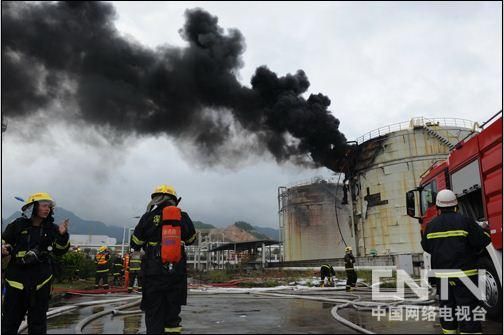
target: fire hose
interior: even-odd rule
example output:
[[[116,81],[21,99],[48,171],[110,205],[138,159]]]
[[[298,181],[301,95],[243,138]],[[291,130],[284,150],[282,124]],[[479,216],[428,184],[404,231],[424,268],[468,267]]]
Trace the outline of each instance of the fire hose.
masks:
[[[51,308],[46,314],[48,319],[50,319],[82,307],[86,307],[90,306],[107,304],[138,299],[137,297],[125,297],[123,298],[91,301],[87,302],[83,302],[71,305],[59,307]],[[26,321],[23,321],[18,330],[18,334],[22,332],[28,328],[28,325]],[[101,294],[97,296],[102,296]]]
[[[394,308],[406,308],[412,306],[425,305],[433,303],[433,300],[428,300],[408,299],[416,296],[408,293],[405,298],[393,297],[395,301],[379,302],[368,301],[364,299],[369,299],[372,292],[369,288],[357,289],[351,292],[338,292],[335,298],[320,296],[325,293],[344,290],[337,288],[311,288],[307,290],[305,287],[274,287],[272,288],[203,288],[200,290],[191,290],[193,294],[199,295],[214,294],[246,294],[267,296],[279,298],[301,299],[306,300],[326,302],[335,304],[331,311],[331,316],[340,323],[361,333],[372,334],[372,332],[342,317],[337,311],[346,308],[353,308],[359,311],[366,311],[376,307]],[[125,311],[123,310],[139,305],[140,301],[140,297],[127,297],[127,298],[103,300],[79,303],[74,305],[56,308],[48,312],[48,319],[73,310],[80,307],[95,305],[101,305],[130,300],[135,300],[132,302],[94,314],[80,321],[75,328],[76,334],[81,334],[84,327],[92,321],[108,314],[119,315],[130,315],[142,313],[141,309]],[[294,291],[298,291],[297,294],[283,293],[286,288]],[[388,291],[387,289],[381,289],[382,293]],[[19,330],[21,331],[27,327]]]
[[[92,321],[108,314],[114,314],[115,311],[119,311],[120,310],[125,309],[139,305],[141,301],[141,298],[137,298],[136,300],[130,303],[125,304],[118,307],[105,310],[91,315],[82,320],[76,325],[75,329],[75,333],[78,334],[82,334],[82,331],[85,326]]]

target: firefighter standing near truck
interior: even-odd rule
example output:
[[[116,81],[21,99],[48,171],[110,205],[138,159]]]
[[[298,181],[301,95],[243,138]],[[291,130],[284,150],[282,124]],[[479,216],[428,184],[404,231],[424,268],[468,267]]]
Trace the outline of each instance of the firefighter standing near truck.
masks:
[[[491,241],[490,236],[473,220],[457,213],[458,200],[452,190],[441,190],[436,196],[436,205],[439,215],[430,222],[423,233],[421,243],[424,250],[431,255],[431,267],[437,279],[439,290],[442,277],[448,279],[448,295],[445,301],[442,296],[444,292],[440,292],[440,308],[451,313],[444,313],[445,316],[440,315],[441,326],[444,334],[456,334],[458,329],[461,333],[481,333],[481,322],[473,320],[473,311],[478,305],[478,300],[459,278],[467,277],[477,285],[478,275],[477,261],[478,255]],[[467,310],[468,317],[457,320],[456,313],[462,310]]]
[[[131,247],[136,250],[144,249],[145,253],[142,262],[143,284],[141,308],[145,313],[147,333],[180,333],[182,329],[179,315],[181,311],[181,306],[186,304],[187,296],[187,280],[186,257],[183,244],[192,244],[196,236],[195,228],[188,214],[177,207],[180,201],[173,187],[165,185],[159,185],[153,192],[145,214],[141,218],[135,229],[131,239]]]
[[[2,312],[2,334],[16,334],[26,314],[28,314],[28,334],[45,334],[47,330],[47,313],[50,297],[51,287],[53,276],[53,268],[52,264],[53,256],[60,256],[66,253],[70,247],[68,229],[68,218],[60,226],[54,224],[53,211],[55,204],[49,194],[42,192],[30,196],[22,208],[23,215],[8,225],[2,235],[2,258],[11,255],[11,259],[5,271],[6,290]]]

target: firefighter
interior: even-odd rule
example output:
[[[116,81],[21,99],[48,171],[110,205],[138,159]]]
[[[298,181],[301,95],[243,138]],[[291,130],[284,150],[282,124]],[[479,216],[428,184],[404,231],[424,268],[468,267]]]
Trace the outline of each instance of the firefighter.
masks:
[[[121,279],[124,271],[123,270],[123,260],[120,254],[116,253],[112,262],[112,266],[113,284],[116,288],[121,286]]]
[[[448,299],[443,300],[440,293],[440,307],[447,312],[440,316],[441,326],[444,334],[456,334],[458,329],[461,333],[481,333],[481,321],[474,321],[472,312],[478,305],[478,300],[459,278],[467,277],[477,285],[478,274],[477,265],[478,254],[491,242],[490,237],[474,220],[457,213],[458,202],[454,193],[448,189],[439,191],[436,198],[436,205],[439,215],[429,223],[422,236],[422,248],[431,255],[431,267],[437,279],[438,288],[440,288],[441,278],[448,278]],[[469,314],[457,322],[456,310],[466,310]]]
[[[335,275],[335,271],[333,267],[329,264],[325,264],[321,266],[320,273],[321,283],[321,287],[330,286],[334,286],[334,282],[333,278]]]
[[[80,270],[78,265],[75,269],[72,276],[72,281],[74,277],[76,281],[80,279]],[[75,246],[77,247],[73,247],[73,252],[79,254],[81,253],[79,246]]]
[[[132,248],[131,253],[129,259],[129,274],[128,293],[131,293],[133,289],[135,281],[136,278],[137,280],[137,284],[138,284],[137,288],[140,292],[142,290],[142,286],[141,263],[141,259],[142,255],[140,251],[136,251]]]
[[[173,187],[165,185],[159,185],[153,192],[147,210],[138,223],[131,238],[131,247],[136,250],[144,249],[145,255],[142,263],[143,279],[143,284],[141,308],[145,313],[147,333],[180,333],[182,329],[179,315],[181,311],[181,306],[186,304],[187,298],[187,280],[186,257],[183,245],[188,245],[194,242],[196,235],[194,226],[188,214],[177,207],[180,201]]]
[[[354,268],[355,258],[352,253],[352,249],[349,245],[345,249],[345,255],[344,259],[345,265],[345,269],[347,277],[346,287],[346,291],[351,291],[356,286],[357,276]]]
[[[9,255],[13,257],[7,266],[5,275],[6,289],[4,304],[2,310],[2,333],[9,334],[17,334],[21,323],[28,311],[28,333],[46,334],[47,329],[47,321],[46,314],[49,304],[53,272],[52,260],[54,256],[60,256],[66,253],[70,247],[68,229],[69,220],[65,219],[63,223],[59,225],[54,224],[53,212],[55,203],[48,193],[41,192],[30,195],[22,208],[23,215],[8,225],[2,235],[2,257]]]
[[[96,269],[95,285],[95,289],[99,288],[102,284],[105,290],[109,289],[108,279],[110,254],[106,246],[101,246],[98,250],[98,252],[95,257]],[[100,283],[101,280],[101,285]]]

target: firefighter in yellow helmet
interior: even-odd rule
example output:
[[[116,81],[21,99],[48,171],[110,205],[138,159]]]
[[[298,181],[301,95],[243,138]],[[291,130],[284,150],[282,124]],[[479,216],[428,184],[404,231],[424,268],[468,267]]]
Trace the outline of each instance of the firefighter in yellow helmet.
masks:
[[[2,258],[10,254],[12,258],[7,267],[5,276],[6,288],[5,298],[2,310],[2,333],[9,334],[17,334],[20,324],[28,313],[28,333],[46,334],[47,329],[47,321],[46,314],[49,302],[53,275],[52,259],[53,255],[60,256],[66,253],[70,247],[68,229],[68,219],[58,226],[54,224],[53,211],[55,203],[49,193],[42,192],[31,195],[22,207],[22,216],[8,225],[2,235]]]
[[[187,280],[186,257],[183,245],[193,244],[196,236],[195,228],[188,214],[177,207],[180,201],[173,187],[166,185],[159,185],[151,195],[151,200],[147,207],[147,211],[141,218],[135,229],[131,239],[131,247],[135,250],[143,249],[145,253],[141,265],[143,277],[143,283],[141,308],[145,313],[147,333],[181,333],[180,316],[181,306],[186,304],[187,296]]]
[[[467,278],[471,280],[477,285],[478,277],[478,256],[485,247],[491,243],[490,235],[483,230],[473,219],[463,216],[457,212],[458,201],[456,195],[450,190],[445,189],[436,194],[436,204],[438,215],[427,226],[422,235],[422,240],[421,244],[424,250],[431,255],[431,267],[437,280],[438,289],[444,287],[438,282],[443,278],[448,281],[447,290],[447,299],[440,300],[440,307],[447,311],[444,316],[439,315],[442,329],[444,334],[469,333],[481,333],[481,322],[475,320],[473,311],[478,305],[478,300],[460,279]],[[467,317],[456,319],[455,314],[460,310],[467,310]],[[441,291],[440,295],[441,299],[446,292]],[[453,315],[453,318],[446,315]]]
[[[345,249],[345,254],[344,258],[346,275],[347,276],[346,291],[351,291],[355,287],[357,279],[357,276],[354,268],[355,258],[352,253],[352,249],[349,245]]]
[[[101,246],[98,250],[98,252],[95,257],[96,268],[95,285],[96,289],[103,285],[104,290],[109,288],[108,280],[109,266],[110,253],[106,246]],[[102,282],[100,285],[100,281]]]

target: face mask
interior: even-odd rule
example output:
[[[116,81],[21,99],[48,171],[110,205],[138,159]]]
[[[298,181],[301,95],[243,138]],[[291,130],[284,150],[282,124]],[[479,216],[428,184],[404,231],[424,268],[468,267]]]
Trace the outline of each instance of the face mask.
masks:
[[[165,195],[157,195],[152,199],[152,203],[155,205],[158,205],[166,200],[167,196]]]

